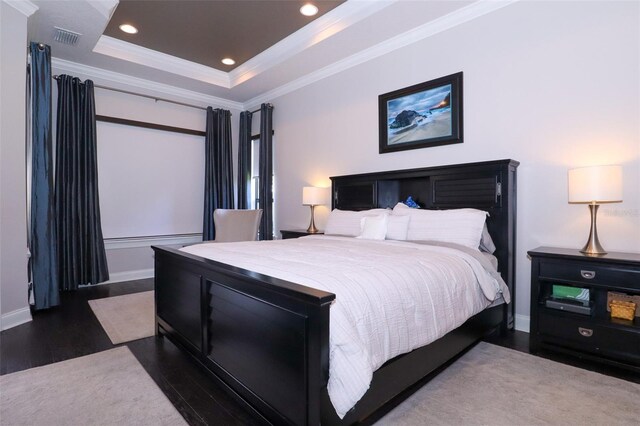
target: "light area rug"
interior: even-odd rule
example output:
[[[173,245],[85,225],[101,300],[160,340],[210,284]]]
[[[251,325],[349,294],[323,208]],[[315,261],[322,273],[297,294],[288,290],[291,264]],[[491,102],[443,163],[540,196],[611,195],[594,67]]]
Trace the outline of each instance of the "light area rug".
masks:
[[[154,291],[143,292],[92,300],[88,301],[91,308],[113,344],[117,344],[152,336],[155,334],[154,323]]]
[[[2,376],[0,376],[0,424],[4,426],[33,425],[61,426],[68,425],[187,425],[185,421],[126,346],[98,353]]]
[[[490,344],[482,342],[475,347],[380,420],[376,425],[492,425],[640,425],[640,385]]]

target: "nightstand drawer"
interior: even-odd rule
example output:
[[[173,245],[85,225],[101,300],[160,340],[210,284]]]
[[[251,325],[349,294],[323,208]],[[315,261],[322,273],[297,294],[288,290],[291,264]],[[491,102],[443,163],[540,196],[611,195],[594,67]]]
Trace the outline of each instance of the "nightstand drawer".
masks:
[[[635,361],[635,364],[640,365],[640,332],[634,332],[624,331],[621,329],[598,325],[597,329],[599,336],[598,343],[601,354],[614,358],[631,359]]]
[[[569,281],[571,282],[589,284],[602,284],[634,288],[640,288],[640,270],[628,268],[612,266],[603,266],[592,263],[571,262],[567,261],[562,262],[542,261],[540,263],[539,277],[547,279]]]
[[[546,313],[541,312],[539,316],[539,331],[542,341],[548,341],[560,346],[573,347],[580,350],[614,358],[624,359],[628,362],[633,360],[635,364],[640,364],[640,333],[595,323],[588,315],[584,319]]]
[[[538,330],[541,335],[564,340],[579,344],[584,347],[596,348],[599,335],[593,324],[590,316],[585,316],[584,320],[570,317],[550,314],[541,312],[539,316]]]

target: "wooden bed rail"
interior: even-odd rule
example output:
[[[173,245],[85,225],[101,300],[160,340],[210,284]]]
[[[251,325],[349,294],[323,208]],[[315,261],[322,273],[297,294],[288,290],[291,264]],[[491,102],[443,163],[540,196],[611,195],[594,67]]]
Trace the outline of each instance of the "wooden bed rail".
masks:
[[[336,295],[195,256],[166,247],[152,247],[155,253],[155,294],[157,331],[159,335],[165,334],[186,349],[217,376],[224,384],[272,422],[284,424],[320,424],[322,392],[326,392],[329,363],[329,306]]]

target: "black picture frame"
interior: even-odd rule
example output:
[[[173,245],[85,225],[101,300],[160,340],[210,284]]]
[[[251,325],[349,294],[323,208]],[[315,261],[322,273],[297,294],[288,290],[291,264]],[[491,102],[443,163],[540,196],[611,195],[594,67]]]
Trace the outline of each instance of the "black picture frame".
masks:
[[[379,154],[451,144],[463,143],[463,72],[453,74],[380,95],[379,96]]]

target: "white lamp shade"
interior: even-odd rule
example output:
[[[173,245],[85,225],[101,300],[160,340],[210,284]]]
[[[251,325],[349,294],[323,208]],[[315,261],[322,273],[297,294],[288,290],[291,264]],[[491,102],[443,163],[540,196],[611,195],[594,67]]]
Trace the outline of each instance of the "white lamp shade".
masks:
[[[568,181],[569,203],[610,203],[622,201],[622,166],[612,165],[610,166],[598,166],[570,169],[568,173]]]
[[[303,205],[321,205],[325,203],[325,188],[313,187],[303,187]]]

